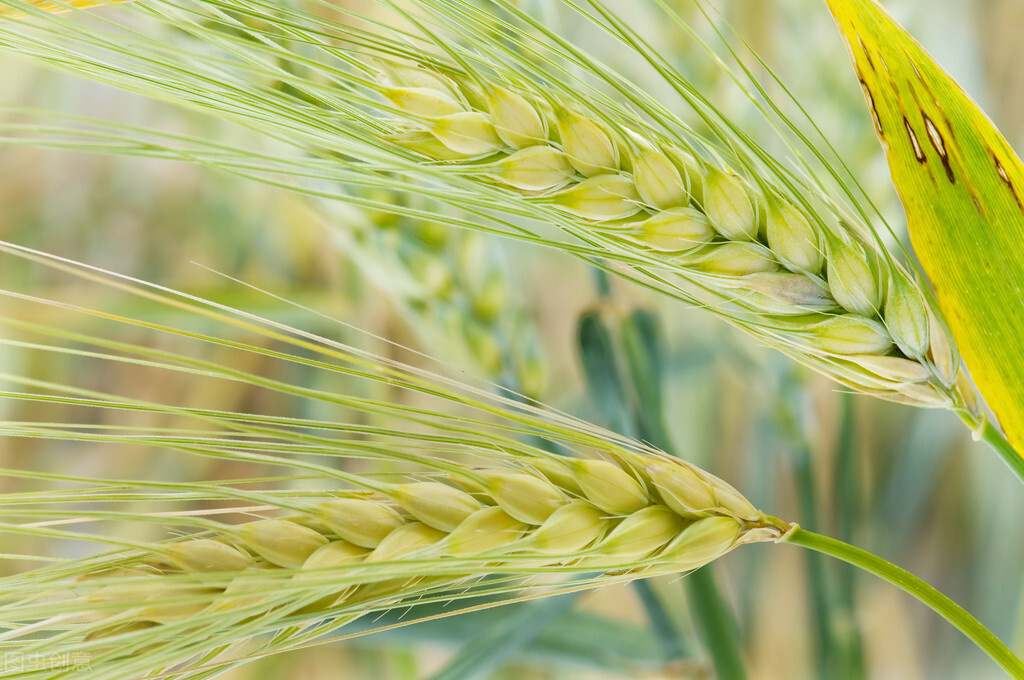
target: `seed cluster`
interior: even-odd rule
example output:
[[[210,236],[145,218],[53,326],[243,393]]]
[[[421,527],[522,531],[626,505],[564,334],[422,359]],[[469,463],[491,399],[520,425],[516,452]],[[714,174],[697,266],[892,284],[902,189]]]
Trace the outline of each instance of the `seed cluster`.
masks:
[[[429,338],[438,333],[458,359],[478,368],[482,375],[531,399],[541,399],[546,379],[545,363],[541,354],[535,331],[508,288],[506,273],[480,233],[455,228],[440,221],[408,220],[377,210],[365,214],[350,210],[336,210],[337,203],[329,203],[323,209],[330,211],[332,223],[344,225],[345,249],[375,283],[392,293],[417,322],[412,325]],[[411,204],[408,195],[395,191],[374,193],[374,199],[390,205]]]
[[[511,189],[528,199],[571,215],[593,233],[664,262],[666,271],[675,272],[725,301],[723,316],[742,313],[741,325],[769,343],[856,389],[893,400],[924,406],[958,406],[959,357],[947,331],[916,282],[899,264],[841,220],[829,221],[765,186],[755,187],[742,176],[675,145],[654,142],[538,97],[488,83],[480,84],[421,68],[389,62],[380,66],[380,91],[402,115],[402,132],[392,140],[434,161],[465,167],[468,174]]]
[[[96,616],[116,618],[93,634],[93,638],[146,626],[178,622],[205,614],[236,611],[262,599],[246,575],[280,576],[293,582],[316,580],[317,588],[298,604],[310,612],[364,603],[396,604],[429,587],[436,589],[488,575],[529,573],[553,566],[565,570],[645,576],[694,570],[744,542],[777,540],[789,527],[760,513],[730,485],[686,463],[659,454],[623,453],[619,461],[543,458],[530,467],[477,470],[455,477],[378,486],[376,490],[321,502],[302,515],[281,519],[265,519],[225,528],[219,535],[161,544],[137,564],[85,577],[89,586],[82,596],[94,604],[105,604]],[[175,575],[200,577],[185,588],[168,589]],[[112,602],[123,602],[124,608],[110,607]],[[119,579],[135,576],[127,586]],[[139,579],[147,595],[140,598]]]

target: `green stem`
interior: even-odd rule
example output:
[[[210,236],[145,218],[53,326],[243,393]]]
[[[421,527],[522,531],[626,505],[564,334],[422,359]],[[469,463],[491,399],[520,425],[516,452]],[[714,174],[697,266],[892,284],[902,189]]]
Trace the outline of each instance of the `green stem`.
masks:
[[[1014,678],[1024,680],[1024,663],[990,631],[954,601],[924,581],[905,570],[869,552],[834,539],[797,528],[786,537],[787,542],[817,551],[844,561],[874,574],[910,594],[939,614],[963,633]]]
[[[806,559],[810,589],[810,601],[811,615],[814,622],[813,631],[815,665],[822,676],[830,676],[829,670],[835,663],[834,641],[837,636],[832,624],[831,607],[826,571],[825,558],[812,552],[806,554]],[[817,503],[811,452],[801,443],[794,442],[793,449],[796,493],[802,521],[808,524],[810,530],[816,529]]]
[[[706,566],[689,574],[683,581],[687,588],[687,593],[695,616],[699,622],[697,630],[711,656],[716,676],[720,680],[746,680],[746,675],[736,622],[724,600],[715,580],[713,572]]]
[[[647,612],[651,625],[651,629],[659,644],[666,665],[693,656],[686,647],[684,637],[679,632],[660,596],[655,591],[650,582],[644,579],[636,579],[632,584]]]
[[[839,431],[837,445],[837,459],[834,485],[836,502],[837,531],[839,539],[845,542],[851,542],[854,534],[854,518],[861,517],[860,488],[857,464],[859,459],[854,449],[857,432],[854,422],[853,398],[851,394],[845,394],[842,399]],[[856,625],[856,568],[848,564],[837,564],[837,612],[853,625],[844,625],[838,637],[843,667],[843,677],[847,680],[861,679],[866,677],[863,645],[860,628]]]
[[[983,421],[979,430],[977,421],[967,414],[961,414],[962,419],[975,431],[975,436],[988,443],[1011,469],[1020,481],[1024,484],[1024,457],[1016,451],[999,429],[987,420]]]

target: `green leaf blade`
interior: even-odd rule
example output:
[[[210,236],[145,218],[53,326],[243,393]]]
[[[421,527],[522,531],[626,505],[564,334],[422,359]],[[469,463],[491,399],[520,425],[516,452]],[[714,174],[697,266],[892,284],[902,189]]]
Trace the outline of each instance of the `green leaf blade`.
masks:
[[[966,93],[874,0],[826,0],[847,44],[879,138],[887,155],[893,180],[905,208],[913,247],[930,281],[966,363],[978,387],[1018,451],[1024,450],[1024,252],[1020,247],[1024,233],[1024,167],[1002,135]]]

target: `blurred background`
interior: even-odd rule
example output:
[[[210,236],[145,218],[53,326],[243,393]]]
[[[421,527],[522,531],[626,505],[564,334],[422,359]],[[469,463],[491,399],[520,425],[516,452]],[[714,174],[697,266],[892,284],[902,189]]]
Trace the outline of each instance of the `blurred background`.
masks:
[[[340,204],[318,205],[306,197],[185,163],[9,146],[0,152],[0,238],[251,310],[321,334],[352,340],[410,362],[421,352],[464,380],[495,382],[599,424],[635,435],[659,429],[660,445],[735,484],[760,509],[870,550],[909,569],[956,599],[1019,652],[1024,649],[1020,569],[1024,548],[1024,499],[1011,474],[948,413],[918,410],[851,395],[704,313],[608,278],[557,252]],[[250,663],[226,676],[234,680],[262,678],[666,678],[713,678],[695,595],[684,580],[665,578],[641,588],[626,586],[422,623]],[[733,616],[750,678],[999,678],[992,664],[946,623],[894,588],[791,546],[745,546],[706,568]],[[732,25],[779,75],[824,132],[900,236],[901,211],[838,33],[818,0],[717,0],[720,26]],[[1019,151],[1024,147],[1024,73],[1017,64],[1024,7],[1018,0],[947,0],[940,10],[926,0],[902,0],[885,5],[976,98]],[[0,105],[48,109],[209,136],[240,134],[200,115],[52,71],[6,54],[0,56]],[[171,403],[216,403],[220,409],[288,412],[292,404],[242,389],[211,393],[202,381],[147,382],[127,367],[101,375],[83,375],[75,359],[35,365],[6,347],[0,354],[3,370]],[[641,32],[722,109],[757,134],[769,135],[725,75],[682,33],[639,4],[621,2]],[[95,302],[96,290],[74,288],[58,274],[5,258],[0,285],[72,301]],[[637,378],[623,348],[637,333],[658,350],[654,385],[620,394],[586,370],[587,361],[602,361],[626,383]],[[46,441],[14,441],[0,448],[0,467],[65,463]],[[472,655],[478,634],[511,623],[519,634],[484,660]],[[94,455],[76,464],[99,476],[126,462],[118,456]],[[74,327],[77,318],[42,308],[23,313],[36,321]],[[159,314],[106,291],[108,307],[129,314]],[[211,474],[197,457],[166,472],[186,479]],[[3,404],[6,420],[39,419],[24,405]],[[47,404],[46,420],[74,420],[71,410]],[[234,365],[255,361],[225,350],[211,359]],[[671,0],[681,16],[699,19],[690,2]],[[534,10],[558,22],[566,19],[536,0]],[[595,45],[589,47],[617,68],[631,68]],[[354,333],[331,319],[337,319],[397,345]],[[126,328],[124,339],[147,343],[147,335]],[[0,476],[0,492],[15,491],[18,483]],[[385,200],[416,205],[415,196],[396,195]],[[603,354],[594,338],[610,340],[611,354]],[[226,277],[281,296],[278,301]],[[305,313],[283,299],[321,313]]]

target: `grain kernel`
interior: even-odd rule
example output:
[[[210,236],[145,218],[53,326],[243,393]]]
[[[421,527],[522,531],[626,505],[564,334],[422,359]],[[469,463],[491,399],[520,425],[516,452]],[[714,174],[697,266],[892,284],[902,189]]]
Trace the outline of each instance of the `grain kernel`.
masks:
[[[633,158],[633,171],[637,192],[646,204],[654,208],[662,210],[678,206],[686,206],[690,199],[684,180],[679,171],[667,156],[653,149],[644,149]]]
[[[649,504],[650,500],[643,485],[627,472],[613,463],[601,460],[578,459],[571,462],[585,496],[597,507],[613,515],[627,515],[638,511]]]
[[[575,501],[563,506],[557,510],[537,529],[533,532],[527,546],[537,552],[547,555],[565,555],[570,556],[588,546],[603,535],[607,529],[608,523],[603,512],[585,501]]]
[[[589,177],[613,172],[619,169],[619,156],[617,147],[610,136],[600,124],[573,111],[561,108],[556,114],[557,126],[563,149],[571,164],[583,175]]]
[[[366,548],[374,548],[390,533],[405,523],[396,511],[380,502],[361,499],[338,499],[321,504],[319,518],[340,537],[358,546]]]
[[[384,87],[382,92],[395,106],[410,114],[427,118],[434,118],[458,113],[463,111],[463,105],[455,99],[435,89],[419,87]]]
[[[712,488],[707,481],[688,465],[673,461],[659,461],[645,465],[644,472],[654,486],[664,503],[681,516],[691,518],[706,516],[717,504]]]
[[[490,89],[487,100],[488,110],[492,113],[494,127],[498,135],[508,146],[518,149],[541,144],[547,141],[547,127],[544,118],[540,116],[535,107],[523,96],[504,88],[495,86]]]
[[[671,571],[686,571],[698,568],[720,556],[733,547],[740,533],[741,525],[735,518],[716,516],[698,520],[684,530],[665,550],[659,557]]]
[[[810,324],[804,331],[809,344],[819,350],[841,355],[878,354],[884,356],[892,347],[892,341],[886,330],[880,323],[864,317],[853,314],[844,314],[830,317],[817,323]]]
[[[450,533],[445,542],[448,554],[457,557],[471,556],[496,551],[500,548],[514,548],[514,544],[528,528],[527,524],[511,516],[500,507],[486,507],[477,511]]]
[[[758,207],[751,187],[737,175],[709,167],[707,177],[707,185],[704,198],[704,208],[711,223],[723,236],[732,241],[751,241],[757,238],[759,230],[759,222]]]
[[[819,233],[796,207],[781,199],[769,200],[766,215],[766,235],[769,247],[783,265],[794,272],[816,274],[821,271],[824,264],[824,253]]]
[[[884,307],[884,320],[889,333],[903,353],[912,358],[924,358],[930,345],[928,310],[922,293],[901,270],[897,269],[891,272],[888,291]]]
[[[539,525],[544,523],[552,513],[564,504],[569,499],[547,480],[536,476],[522,473],[500,472],[487,475],[484,485],[487,492],[502,509],[517,520],[530,524]]]
[[[589,179],[554,194],[550,199],[553,205],[571,214],[596,222],[625,218],[639,212],[641,208],[634,184],[629,177],[619,174],[604,174]]]
[[[254,561],[250,555],[223,543],[210,539],[193,539],[161,546],[157,549],[166,555],[181,569],[188,572],[226,572],[242,570],[252,565]]]
[[[676,207],[659,212],[646,220],[633,225],[637,238],[655,250],[674,252],[687,251],[711,241],[716,234],[706,217],[694,208]]]
[[[829,288],[834,299],[845,309],[861,315],[871,317],[876,315],[880,307],[882,291],[878,272],[872,263],[872,259],[861,245],[834,238],[829,245],[827,270]]]
[[[329,541],[324,536],[313,530],[290,521],[270,519],[246,523],[237,528],[236,533],[248,548],[271,563],[285,568],[296,569],[300,568],[309,556]]]
[[[773,272],[779,270],[779,265],[770,250],[758,244],[746,242],[729,242],[718,244],[709,244],[699,251],[685,256],[685,263],[694,269],[710,274],[729,276],[744,276],[756,273]]]
[[[434,482],[416,482],[394,485],[387,492],[400,506],[421,522],[440,531],[449,532],[482,506],[470,494],[445,484]]]
[[[436,118],[429,127],[431,133],[448,148],[458,153],[470,156],[482,156],[491,154],[501,148],[503,143],[496,133],[488,115],[479,112],[471,111],[451,114]]]
[[[549,146],[531,146],[516,152],[494,163],[490,175],[500,182],[524,191],[545,191],[559,187],[566,183],[573,176],[573,169],[563,153]]]

